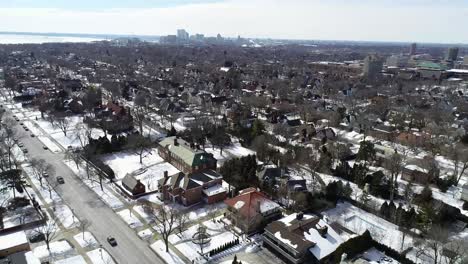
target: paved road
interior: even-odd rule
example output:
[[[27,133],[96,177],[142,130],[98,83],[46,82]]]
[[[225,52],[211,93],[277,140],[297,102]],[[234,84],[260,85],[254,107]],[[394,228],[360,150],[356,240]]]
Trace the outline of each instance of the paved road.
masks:
[[[28,150],[30,157],[42,158],[55,167],[56,175],[64,176],[65,184],[59,186],[56,190],[62,197],[66,204],[70,206],[79,219],[89,219],[92,223],[89,229],[94,235],[98,241],[116,260],[120,264],[129,264],[140,263],[144,264],[165,263],[162,259],[149,248],[148,244],[138,238],[135,232],[127,226],[119,216],[100,200],[98,196],[76,177],[70,169],[63,163],[64,157],[64,153],[52,153],[51,151],[43,149],[43,144],[36,138],[30,137],[30,132],[25,132],[23,128],[17,124],[16,126],[22,135],[20,139]],[[106,238],[110,235],[115,237],[118,243],[118,247],[112,247],[108,244]]]

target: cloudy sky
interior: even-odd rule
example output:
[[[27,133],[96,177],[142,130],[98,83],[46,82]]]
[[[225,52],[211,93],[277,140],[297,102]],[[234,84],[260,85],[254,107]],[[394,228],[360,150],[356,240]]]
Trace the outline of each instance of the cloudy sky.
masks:
[[[74,0],[0,0],[0,31],[87,33],[158,35],[174,34],[177,28],[184,28],[191,33],[203,33],[210,36],[220,33],[224,36],[237,36],[271,38],[340,40],[356,40],[461,43],[468,43],[468,0]]]

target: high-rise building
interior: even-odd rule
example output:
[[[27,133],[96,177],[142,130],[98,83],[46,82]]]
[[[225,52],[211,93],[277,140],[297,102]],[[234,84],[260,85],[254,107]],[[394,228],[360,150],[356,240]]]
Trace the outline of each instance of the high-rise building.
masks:
[[[410,51],[409,54],[411,55],[415,55],[417,51],[417,45],[416,43],[412,43],[410,47]]]
[[[217,36],[217,40],[219,41],[223,41],[223,36],[222,38],[221,34],[218,33]]]
[[[377,77],[381,74],[383,67],[383,60],[379,57],[375,55],[370,55],[365,58],[364,62],[363,71],[364,76],[368,77],[369,79],[373,79]]]
[[[185,41],[189,39],[189,33],[184,29],[178,29],[177,32],[177,36],[178,40],[182,40]]]
[[[457,47],[450,47],[447,52],[446,56],[446,60],[449,61],[457,61],[458,57],[459,48]]]

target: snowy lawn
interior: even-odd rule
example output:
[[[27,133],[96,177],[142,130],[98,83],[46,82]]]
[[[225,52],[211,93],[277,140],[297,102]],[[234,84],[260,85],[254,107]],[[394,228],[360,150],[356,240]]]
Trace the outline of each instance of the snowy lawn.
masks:
[[[42,260],[48,258],[48,257],[53,258],[61,257],[73,252],[73,248],[71,246],[66,240],[52,242],[50,242],[50,252],[47,248],[45,244],[38,247],[34,248],[33,252],[36,257]]]
[[[68,258],[53,262],[56,264],[87,264],[87,263],[84,258],[80,255],[76,255],[78,256],[75,256]]]
[[[201,257],[199,253],[201,249],[199,245],[196,244],[191,241],[192,237],[197,233],[199,229],[199,225],[194,225],[189,228],[180,234],[174,234],[170,236],[169,241],[181,252],[188,258],[191,260]],[[224,229],[224,223],[213,222],[211,219],[202,223],[202,225],[206,227],[211,241],[203,246],[203,252],[205,253],[219,246],[232,241],[238,238],[232,233]]]
[[[129,152],[120,152],[101,156],[101,160],[106,164],[112,168],[115,173],[117,179],[122,179],[126,174],[135,172],[138,170],[142,170],[147,167],[155,164],[163,162],[163,159],[158,155],[156,147],[151,152],[151,154],[144,157],[140,165],[139,155],[134,154]]]
[[[413,238],[407,234],[404,240],[404,244],[402,249],[403,233],[400,231],[398,226],[383,219],[358,208],[348,203],[338,203],[336,208],[325,211],[323,215],[327,216],[330,222],[336,221],[345,227],[358,234],[363,234],[367,229],[371,233],[372,237],[377,241],[386,245],[400,252],[409,247],[413,246]]]
[[[68,206],[64,204],[59,204],[57,205],[53,205],[53,207],[54,213],[65,228],[68,229],[76,226],[79,225],[79,221]]]
[[[184,261],[177,256],[173,251],[169,249],[169,252],[166,252],[165,245],[163,241],[161,240],[157,240],[156,242],[151,245],[151,248],[162,258],[169,264],[184,264]]]
[[[136,217],[134,213],[132,213],[129,209],[125,209],[116,213],[132,228],[136,228],[142,226],[143,226],[142,222]]]
[[[104,249],[100,248],[87,252],[88,257],[90,258],[93,264],[115,264],[114,260],[113,259],[109,253]]]
[[[75,235],[74,238],[78,243],[81,247],[85,248],[89,247],[93,247],[99,244],[97,242],[93,235],[89,232],[85,231],[83,234],[83,232],[79,232],[81,233]]]

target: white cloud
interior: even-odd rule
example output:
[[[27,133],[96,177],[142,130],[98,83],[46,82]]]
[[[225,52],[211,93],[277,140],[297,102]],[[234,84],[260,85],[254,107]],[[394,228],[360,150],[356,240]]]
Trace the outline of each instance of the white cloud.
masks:
[[[347,1],[291,0],[287,1],[273,0],[229,0],[224,2],[186,5],[162,8],[132,9],[86,10],[0,8],[0,30],[7,31],[56,32],[134,34],[162,35],[174,33],[177,28],[185,28],[192,33],[203,33],[207,35],[215,35],[219,33],[228,36],[269,37],[274,38],[366,40],[434,42],[468,42],[468,8],[464,5],[437,4],[427,5],[415,4],[407,6],[403,3],[395,4],[396,6],[371,4],[367,1]],[[418,4],[425,1],[418,0]]]

